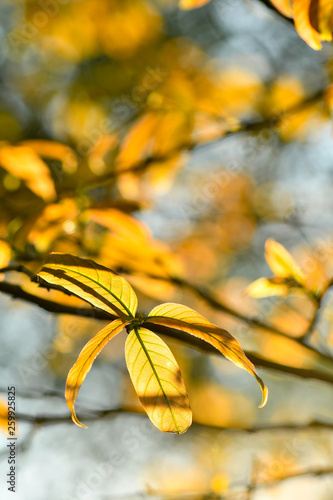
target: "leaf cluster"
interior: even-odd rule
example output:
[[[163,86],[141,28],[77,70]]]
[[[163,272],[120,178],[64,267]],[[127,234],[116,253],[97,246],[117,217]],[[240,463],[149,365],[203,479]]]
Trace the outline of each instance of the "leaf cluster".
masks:
[[[268,390],[256,372],[255,367],[246,356],[238,342],[225,330],[215,325],[194,310],[180,304],[165,303],[153,308],[147,316],[141,313],[137,315],[137,297],[129,283],[117,273],[92,261],[67,254],[53,253],[48,256],[42,269],[38,274],[39,278],[51,284],[59,286],[86,301],[95,307],[118,317],[95,335],[83,348],[75,364],[68,373],[65,395],[73,420],[77,425],[82,426],[75,413],[74,404],[80,388],[96,357],[107,343],[125,328],[128,333],[125,348],[125,356],[128,370],[135,389],[146,412],[153,424],[164,432],[184,433],[192,423],[192,413],[184,382],[178,365],[168,346],[164,342],[154,331],[154,325],[161,325],[188,333],[210,344],[236,365],[251,373],[257,380],[262,390],[262,400],[261,407],[267,403]]]

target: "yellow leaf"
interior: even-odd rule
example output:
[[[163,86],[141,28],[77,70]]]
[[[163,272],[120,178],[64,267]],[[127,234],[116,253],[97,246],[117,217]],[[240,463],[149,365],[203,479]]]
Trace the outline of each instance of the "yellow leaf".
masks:
[[[47,201],[51,201],[56,198],[56,194],[53,181],[48,167],[40,157],[36,154],[34,150],[29,147],[23,146],[13,146],[5,144],[0,149],[0,165],[11,174],[24,181],[29,189],[44,200]]]
[[[189,428],[192,422],[192,414],[184,382],[178,365],[168,346],[154,333],[144,328],[133,328],[127,339],[125,349],[126,363],[135,389],[144,408],[153,424],[163,432],[183,433]]]
[[[283,113],[288,109],[294,107],[298,104],[305,99],[305,95],[303,87],[301,82],[297,78],[286,75],[282,75],[274,81],[271,87],[269,92],[268,101],[266,105],[269,109],[274,110],[274,113]]]
[[[121,146],[119,154],[117,158],[116,165],[117,170],[125,170],[135,165],[145,157],[151,154],[152,139],[159,120],[159,114],[151,112],[146,114],[135,123],[130,129]]]
[[[290,292],[290,287],[286,284],[282,282],[280,283],[276,283],[269,279],[265,278],[260,278],[249,285],[245,290],[248,295],[255,298],[259,298],[271,296],[285,296]]]
[[[111,133],[105,135],[98,139],[92,148],[91,152],[90,152],[88,161],[90,169],[95,175],[100,175],[104,174],[107,169],[107,164],[105,160],[107,153],[114,149],[117,144],[118,139],[116,135]]]
[[[6,242],[2,240],[0,240],[0,268],[2,268],[8,265],[10,261],[11,251],[10,245]]]
[[[195,311],[181,304],[169,303],[165,303],[154,308],[149,314],[145,321],[184,331],[201,339],[212,345],[224,355],[228,359],[236,365],[244,369],[253,375],[257,380],[261,388],[263,397],[260,407],[263,407],[266,403],[268,395],[268,390],[261,379],[257,374],[254,366],[244,353],[238,341],[225,330],[215,325]]]
[[[74,423],[81,427],[87,427],[78,420],[75,412],[74,405],[79,390],[95,359],[100,352],[109,341],[123,329],[126,323],[120,319],[117,319],[110,323],[92,338],[84,347],[80,353],[78,359],[69,372],[67,377],[66,384],[65,396],[67,404],[71,412],[72,419]]]
[[[28,147],[41,157],[59,160],[62,162],[64,169],[67,173],[74,173],[77,169],[78,162],[73,150],[68,146],[54,141],[40,140],[27,140],[21,142],[19,146]]]
[[[46,259],[43,267],[37,275],[48,282],[62,287],[98,308],[121,317],[134,317],[137,307],[137,298],[135,293],[129,283],[119,275],[113,271],[90,260],[77,257],[72,255],[59,253],[51,253]]]
[[[326,41],[332,41],[332,31],[333,17],[332,19],[333,13],[333,4],[332,0],[318,0],[317,4],[318,10],[317,16],[318,22],[318,28],[321,35],[321,40]]]
[[[21,236],[27,236],[27,243],[25,240],[24,243],[32,244],[39,253],[46,253],[51,250],[52,247],[56,240],[64,234],[70,234],[74,232],[76,228],[76,218],[78,215],[78,209],[75,201],[69,198],[65,198],[57,203],[47,205],[36,219],[35,215],[29,220],[25,224],[27,227],[28,234],[26,235],[24,230]]]
[[[107,208],[105,209],[90,209],[86,211],[87,219],[89,220],[93,220],[108,229],[113,233],[118,235],[122,238],[128,240],[134,240],[140,244],[145,243],[149,236],[149,232],[144,223],[121,211],[113,208]]]
[[[285,16],[288,17],[292,18],[293,16],[293,7],[292,9],[293,0],[270,0],[271,2],[280,13]]]
[[[323,111],[322,103],[317,102],[310,104],[294,113],[289,114],[280,120],[277,129],[281,137],[285,141],[296,141],[294,140],[304,141],[309,135],[312,139],[320,133],[322,128],[327,125],[327,116]]]
[[[186,114],[181,110],[172,110],[172,111],[161,113],[158,123],[158,126],[154,132],[153,156],[162,157],[182,150],[185,144],[189,144],[190,138],[190,134],[193,128],[192,118]]]
[[[297,282],[302,285],[304,285],[306,280],[305,276],[299,265],[295,261],[288,251],[279,243],[272,239],[267,239],[265,247],[265,254],[266,260],[269,266],[273,272],[275,276],[283,278],[293,278]]]
[[[295,27],[297,31],[301,38],[303,38],[308,45],[315,50],[319,50],[322,48],[321,41],[321,37],[317,30],[312,26],[310,18],[310,12],[311,4],[312,0],[294,0],[294,17]]]
[[[187,10],[197,8],[207,4],[211,0],[180,0],[179,3],[179,7],[182,9]]]

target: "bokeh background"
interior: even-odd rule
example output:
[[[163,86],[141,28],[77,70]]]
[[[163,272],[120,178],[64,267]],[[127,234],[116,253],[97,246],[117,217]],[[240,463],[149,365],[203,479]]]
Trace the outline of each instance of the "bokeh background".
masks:
[[[293,24],[257,0],[214,0],[200,9],[180,10],[175,0],[30,0],[0,1],[0,267],[19,262],[36,273],[49,251],[61,251],[92,258],[123,273],[138,293],[140,309],[147,312],[159,302],[182,302],[234,334],[248,353],[258,357],[257,366],[271,393],[265,409],[258,409],[260,394],[254,379],[217,355],[204,353],[174,339],[166,338],[180,365],[188,388],[195,424],[182,436],[161,434],[141,411],[126,370],[123,351],[126,334],[122,333],[103,350],[80,391],[78,407],[88,431],[72,425],[63,395],[66,376],[84,343],[105,324],[90,314],[88,318],[50,313],[21,300],[12,300],[13,288],[0,296],[0,363],[2,395],[5,399],[7,386],[16,385],[19,419],[17,500],[213,499],[260,500],[331,500],[333,492],[332,464],[333,452],[332,298],[328,285],[333,273],[333,155],[331,114],[333,45],[325,44],[322,51],[313,51],[296,33]],[[264,245],[272,237],[289,249],[320,296],[319,305],[299,289],[279,297],[253,298],[243,291],[258,277],[273,275],[266,263]],[[13,272],[0,275],[2,292],[7,282],[32,295],[81,308],[81,301],[39,288],[26,276]],[[0,449],[1,498],[11,498],[4,482],[8,467],[5,434]],[[310,370],[314,377],[299,376]]]

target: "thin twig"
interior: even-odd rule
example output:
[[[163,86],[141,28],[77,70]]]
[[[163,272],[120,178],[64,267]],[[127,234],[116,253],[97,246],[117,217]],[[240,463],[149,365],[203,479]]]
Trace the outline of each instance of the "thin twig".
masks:
[[[237,129],[228,130],[223,132],[220,136],[206,142],[186,141],[178,145],[164,154],[148,156],[126,167],[121,167],[114,165],[110,166],[109,172],[104,175],[90,179],[81,186],[82,189],[88,189],[100,185],[104,185],[115,180],[118,177],[127,173],[133,173],[145,171],[151,164],[170,160],[177,154],[181,152],[189,152],[196,149],[213,145],[230,136],[254,132],[258,132],[264,128],[271,128],[277,126],[287,115],[296,113],[300,111],[321,99],[322,99],[325,88],[308,97],[303,101],[287,109],[280,113],[259,121],[247,123],[241,123]]]

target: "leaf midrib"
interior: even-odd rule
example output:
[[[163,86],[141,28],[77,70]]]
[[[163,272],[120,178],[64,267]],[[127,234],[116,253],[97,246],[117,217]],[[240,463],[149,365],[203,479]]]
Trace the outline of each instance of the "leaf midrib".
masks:
[[[134,318],[133,314],[123,302],[110,290],[102,284],[94,279],[78,271],[70,269],[70,271],[75,273],[86,278],[87,278],[95,283],[105,290],[107,292],[122,305],[130,317]],[[63,266],[58,266],[57,269],[61,269],[67,271],[69,270],[69,269]]]
[[[171,406],[170,405],[169,400],[164,390],[164,389],[154,365],[154,364],[144,343],[139,333],[137,328],[135,326],[134,331],[134,332],[136,336],[139,341],[142,348],[149,362],[155,376],[157,380],[164,397],[167,403],[169,409],[176,428],[178,433],[182,432],[181,431],[179,427],[175,418],[174,413]]]
[[[160,316],[149,316],[145,319],[149,322],[149,318],[154,318],[175,321],[183,324],[198,330],[214,339],[217,343],[223,344],[224,348],[230,351],[235,354],[238,359],[251,370],[251,373],[255,376],[257,376],[255,369],[252,368],[252,362],[248,359],[244,352],[244,355],[251,365],[246,364],[238,352],[233,351],[231,347],[227,346],[223,341],[215,337],[216,336],[212,333],[205,331],[205,326],[200,326],[202,325],[188,323],[187,321],[181,319],[163,316],[159,315]],[[196,336],[192,333],[181,330],[180,326],[180,330],[191,335]],[[212,344],[215,349],[220,350]],[[171,328],[176,325],[170,325]],[[235,341],[238,342],[237,339],[234,338]],[[155,323],[152,320],[151,323]],[[204,341],[206,339],[201,339]],[[167,326],[169,325],[164,325]],[[243,368],[244,370],[244,365]]]

